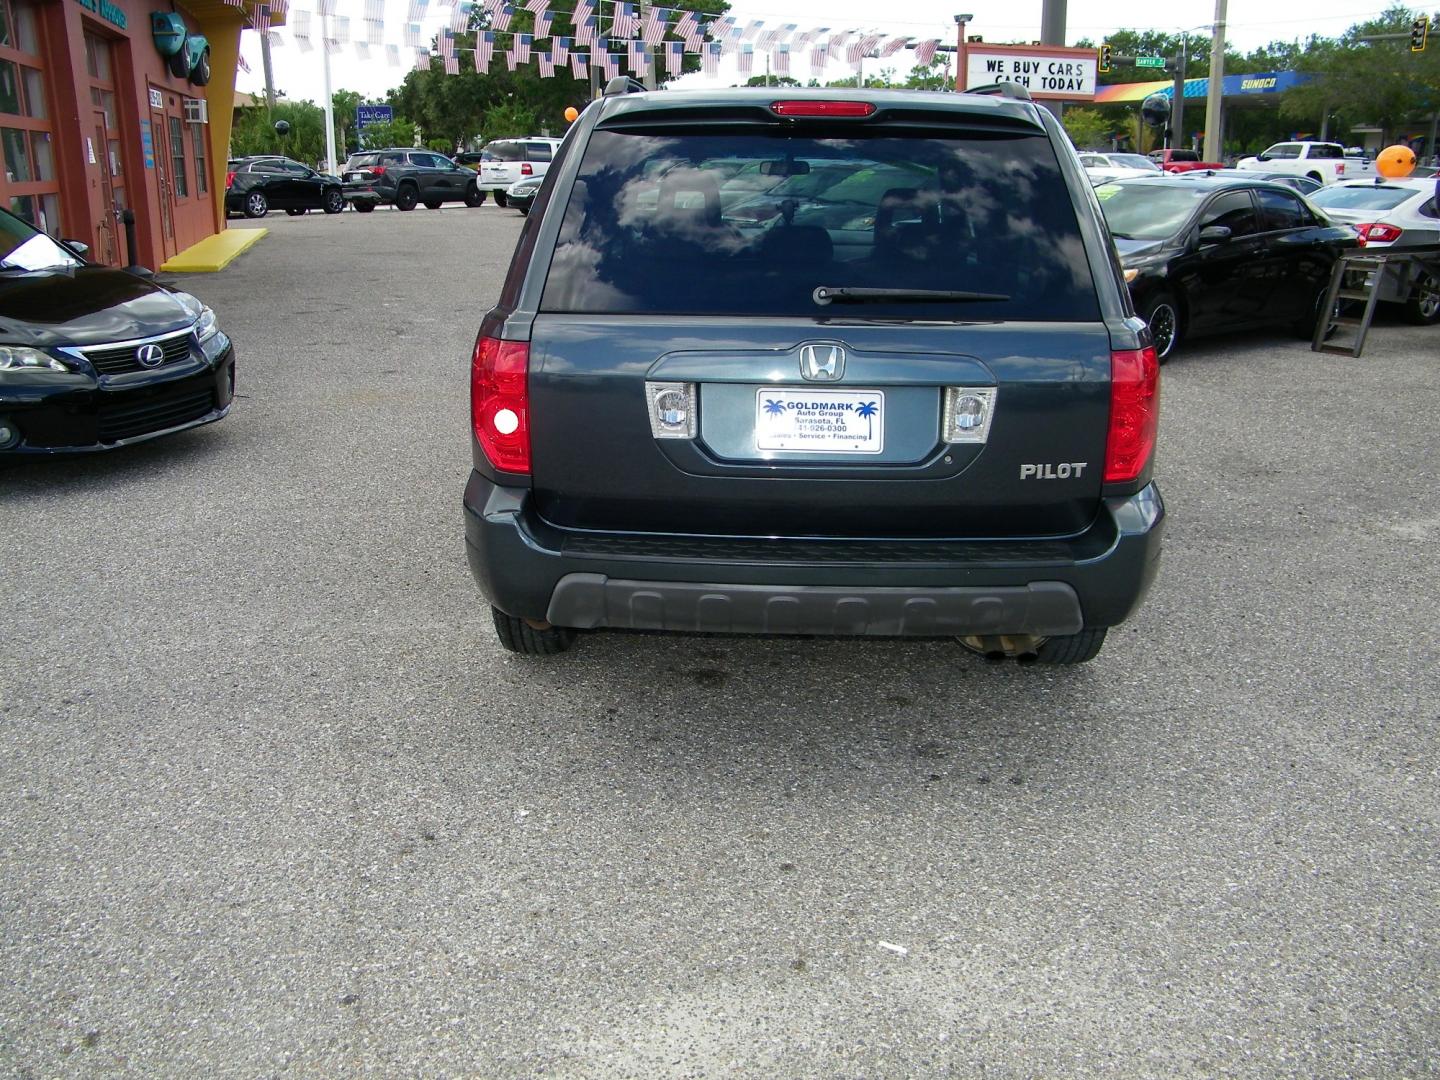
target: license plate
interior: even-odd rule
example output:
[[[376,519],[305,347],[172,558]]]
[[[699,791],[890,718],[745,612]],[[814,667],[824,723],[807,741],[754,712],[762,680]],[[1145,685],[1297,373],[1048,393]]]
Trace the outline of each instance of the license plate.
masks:
[[[880,454],[884,445],[884,394],[880,391],[855,391],[760,388],[756,395],[755,441],[757,449],[819,453]]]

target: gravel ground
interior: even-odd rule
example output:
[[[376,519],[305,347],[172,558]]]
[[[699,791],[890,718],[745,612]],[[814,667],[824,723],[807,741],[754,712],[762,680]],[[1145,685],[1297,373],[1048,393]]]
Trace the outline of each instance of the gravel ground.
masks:
[[[11,1075],[641,1077],[1423,1076],[1440,1072],[1440,916],[1435,739],[1440,723],[1435,416],[1440,415],[1440,330],[1381,324],[1363,360],[1321,355],[1284,336],[1253,335],[1194,346],[1166,368],[1160,478],[1172,514],[1164,566],[1148,604],[1091,665],[1068,671],[988,665],[946,644],[599,635],[556,662],[523,662],[500,652],[465,565],[459,499],[468,470],[466,362],[480,316],[494,300],[522,218],[486,207],[266,219],[272,234],[225,272],[183,282],[215,308],[240,349],[240,400],[222,423],[110,456],[42,462],[0,472],[0,595],[8,631],[0,673],[0,1067]]]

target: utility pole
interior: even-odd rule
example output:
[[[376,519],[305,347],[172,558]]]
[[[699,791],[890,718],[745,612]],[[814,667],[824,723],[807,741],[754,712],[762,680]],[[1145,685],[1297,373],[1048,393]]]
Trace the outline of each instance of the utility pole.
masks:
[[[325,125],[326,131],[326,173],[336,172],[336,158],[332,91],[329,48],[330,34],[329,16],[321,14],[322,32],[322,57]]]
[[[647,90],[655,90],[657,86],[656,75],[656,58],[653,48],[647,43],[645,49],[648,60],[642,81]],[[652,6],[650,0],[639,0],[639,9],[642,26]]]
[[[1171,146],[1185,146],[1185,141],[1183,121],[1184,113],[1184,90],[1186,81],[1188,32],[1182,36],[1182,46],[1178,63],[1174,75],[1171,108]]]
[[[260,35],[265,91],[267,110],[273,112],[275,104],[275,95],[270,41],[268,31],[262,31]]]
[[[959,92],[964,92],[967,88],[967,78],[966,33],[968,22],[974,18],[973,14],[958,14],[953,17],[957,25],[956,68],[955,88]]]
[[[1222,112],[1226,8],[1226,0],[1216,0],[1209,70],[1203,160],[1215,162],[1223,160],[1223,117]]]
[[[1043,0],[1041,30],[1041,44],[1065,46],[1067,13],[1067,0]],[[1063,101],[1046,101],[1041,103],[1059,120],[1063,113]]]

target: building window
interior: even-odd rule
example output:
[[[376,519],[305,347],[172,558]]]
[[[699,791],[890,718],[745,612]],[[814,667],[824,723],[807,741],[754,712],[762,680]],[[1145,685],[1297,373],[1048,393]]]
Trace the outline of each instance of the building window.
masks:
[[[87,33],[85,37],[87,71],[91,78],[103,82],[112,82],[109,42]]]
[[[169,116],[170,147],[175,194],[177,198],[184,198],[188,196],[183,126],[181,119],[175,116]]]
[[[0,177],[0,204],[45,231],[59,232],[58,187],[46,89],[46,76],[42,68],[40,29],[33,0],[0,0],[0,157],[3,161],[3,173]]]
[[[206,173],[206,156],[205,147],[207,128],[206,124],[196,123],[188,124],[192,136],[196,175],[196,184],[197,194],[205,194],[208,189],[208,179]]]

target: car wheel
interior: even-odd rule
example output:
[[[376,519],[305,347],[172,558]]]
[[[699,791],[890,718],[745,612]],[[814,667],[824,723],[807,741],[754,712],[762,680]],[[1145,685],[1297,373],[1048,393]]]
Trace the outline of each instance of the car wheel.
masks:
[[[509,615],[492,606],[492,616],[500,644],[508,651],[527,656],[545,656],[558,654],[568,650],[575,640],[576,633],[575,629],[542,624],[538,627],[530,621]]]
[[[1050,665],[1072,665],[1088,662],[1098,654],[1105,640],[1107,632],[1106,628],[1084,630],[1077,634],[1051,637],[1045,640],[1036,651],[1036,663]]]
[[[1180,321],[1177,302],[1167,293],[1161,293],[1150,300],[1146,305],[1142,315],[1150,329],[1158,361],[1163,365],[1173,353],[1180,339]]]
[[[529,211],[530,207],[528,203],[525,205],[516,207],[519,212],[522,216],[528,216]]]
[[[364,213],[371,213],[375,208],[375,204],[367,201],[358,201],[354,203],[354,208],[357,212]]]
[[[1324,183],[1322,176],[1318,173],[1313,171],[1306,174],[1308,178],[1322,184]]]
[[[1417,325],[1430,325],[1440,322],[1440,276],[1433,272],[1424,271],[1416,282],[1404,306],[1406,320]]]
[[[476,187],[472,185],[465,190],[464,201],[467,207],[474,208],[483,205],[486,200],[486,196],[485,192],[481,191]]]
[[[394,201],[396,209],[409,212],[415,208],[417,201],[417,190],[412,184],[404,184],[397,190]]]
[[[263,192],[255,191],[247,194],[244,205],[244,213],[247,218],[263,218],[268,212],[268,201]]]
[[[506,195],[504,191],[497,188],[494,192],[495,202],[498,207],[502,208],[506,207],[507,203]]]
[[[303,208],[287,208],[285,212],[289,216],[295,217],[298,216],[303,216],[307,211]]]
[[[1292,330],[1298,338],[1312,341],[1316,326],[1322,316],[1322,312],[1328,293],[1328,285],[1320,289],[1312,303],[1309,315],[1293,324]],[[1328,315],[1328,321],[1323,334],[1324,339],[1330,338],[1338,328],[1338,319],[1341,313],[1342,301],[1337,299]]]
[[[345,209],[345,199],[343,194],[338,188],[331,188],[326,190],[323,197],[322,208],[326,214],[339,214]]]
[[[430,210],[439,210],[442,204],[439,202],[431,201],[427,201],[423,204]]]

